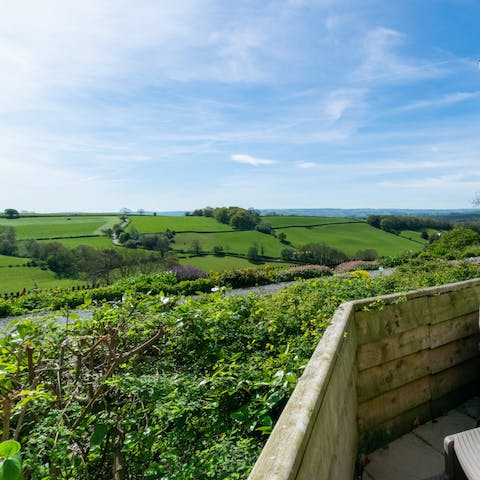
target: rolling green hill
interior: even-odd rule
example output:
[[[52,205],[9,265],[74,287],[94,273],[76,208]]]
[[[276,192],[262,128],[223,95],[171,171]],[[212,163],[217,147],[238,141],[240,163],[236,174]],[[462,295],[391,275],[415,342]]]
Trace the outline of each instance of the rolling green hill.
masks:
[[[85,235],[102,235],[102,229],[110,228],[115,224],[120,222],[119,216],[83,215],[72,215],[70,216],[44,216],[22,217],[15,219],[10,219],[0,218],[0,226],[14,227],[17,240],[30,238],[37,239],[63,237],[69,237]]]
[[[323,243],[341,250],[353,258],[358,250],[375,249],[380,256],[394,256],[406,251],[419,251],[426,243],[417,231],[408,231],[395,235],[375,228],[363,221],[345,218],[301,216],[266,216],[261,219],[273,227],[273,235],[252,231],[233,231],[230,226],[217,222],[214,218],[197,216],[146,216],[134,215],[129,217],[130,222],[125,230],[135,229],[140,233],[158,233],[173,230],[175,234],[171,247],[178,256],[179,263],[198,267],[208,271],[215,271],[252,266],[266,262],[282,264],[281,252],[285,247],[297,248],[309,243]],[[17,239],[54,239],[70,249],[84,244],[100,249],[112,248],[112,241],[102,234],[103,230],[121,222],[120,217],[115,215],[86,214],[76,215],[32,216],[9,220],[0,217],[0,226],[10,226],[15,228]],[[0,256],[0,293],[20,290],[24,287],[31,288],[34,282],[42,283],[43,288],[62,285],[67,286],[78,284],[79,281],[56,279],[52,272],[19,266],[30,260],[17,257]],[[255,245],[261,258],[257,263],[251,263],[247,258],[249,249]],[[224,256],[212,255],[214,247],[222,247]],[[201,255],[194,255],[195,246],[199,246]],[[286,241],[282,242],[278,237],[281,233],[286,235]],[[114,247],[126,251],[125,247]]]
[[[221,223],[210,217],[196,216],[180,216],[176,217],[164,216],[129,216],[130,222],[126,230],[130,232],[133,227],[141,233],[156,233],[165,231],[168,229],[177,232],[193,231],[198,232],[207,232],[228,231],[232,230],[230,226]]]

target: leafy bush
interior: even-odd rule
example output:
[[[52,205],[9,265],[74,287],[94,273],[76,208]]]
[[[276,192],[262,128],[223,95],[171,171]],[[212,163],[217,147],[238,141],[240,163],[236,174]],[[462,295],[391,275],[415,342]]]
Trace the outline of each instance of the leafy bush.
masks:
[[[196,280],[194,279],[204,278],[208,277],[207,273],[203,270],[199,268],[187,265],[185,266],[181,265],[177,265],[170,268],[169,272],[170,271],[174,273],[178,281],[187,280]]]
[[[304,279],[315,278],[325,276],[329,276],[333,275],[332,270],[328,267],[321,265],[306,265],[302,266],[295,266],[285,270],[278,271],[275,275],[276,280],[280,282],[285,281],[290,281],[298,279]]]
[[[204,478],[245,479],[259,452],[338,305],[345,301],[456,281],[480,276],[480,267],[467,262],[452,265],[446,262],[417,260],[401,267],[391,276],[371,279],[364,275],[354,278],[315,279],[298,282],[274,295],[225,296],[221,293],[186,299],[179,305],[163,296],[135,293],[149,287],[188,288],[212,282],[212,278],[184,281],[176,284],[171,273],[124,282],[115,292],[122,291],[123,301],[97,307],[92,321],[72,321],[66,329],[47,317],[32,320],[16,319],[0,339],[1,386],[0,406],[11,402],[12,416],[0,410],[0,429],[19,432],[27,478],[58,479],[96,478],[100,480],[113,478],[183,480]],[[326,273],[320,266],[289,269],[247,269],[230,278],[231,282],[241,283],[246,280],[266,281],[285,272],[307,275],[311,272]],[[109,296],[109,288],[95,290],[95,296]],[[83,292],[69,292],[74,296]]]

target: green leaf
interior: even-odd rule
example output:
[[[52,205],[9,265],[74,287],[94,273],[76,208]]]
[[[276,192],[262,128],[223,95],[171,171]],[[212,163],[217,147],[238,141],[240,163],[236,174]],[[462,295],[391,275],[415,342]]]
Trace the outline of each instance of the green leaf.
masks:
[[[0,480],[19,480],[23,479],[23,474],[21,462],[17,456],[12,458],[7,458],[2,462],[0,464]]]
[[[97,423],[94,428],[94,430],[90,439],[90,447],[95,447],[100,446],[104,439],[109,429],[109,428],[106,424]]]
[[[277,391],[273,393],[266,399],[266,405],[270,408],[271,408],[277,404],[285,395],[286,394],[282,391]]]
[[[6,440],[8,441],[1,442],[0,445],[0,457],[6,458],[10,458],[18,452],[19,452],[21,447],[20,443],[14,440]]]

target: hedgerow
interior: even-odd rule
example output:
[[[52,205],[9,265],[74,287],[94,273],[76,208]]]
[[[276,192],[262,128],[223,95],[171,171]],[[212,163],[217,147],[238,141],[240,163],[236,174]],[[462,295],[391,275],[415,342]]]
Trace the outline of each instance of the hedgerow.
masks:
[[[221,293],[186,299],[177,304],[175,298],[162,295],[146,295],[133,290],[123,292],[122,301],[97,306],[92,321],[81,321],[71,315],[67,327],[61,327],[52,318],[16,319],[0,339],[0,431],[21,441],[26,479],[160,479],[164,480],[237,479],[246,477],[335,310],[344,301],[472,278],[480,275],[479,267],[466,263],[451,265],[440,261],[401,267],[394,275],[373,280],[365,276],[301,281],[271,296],[226,296]]]

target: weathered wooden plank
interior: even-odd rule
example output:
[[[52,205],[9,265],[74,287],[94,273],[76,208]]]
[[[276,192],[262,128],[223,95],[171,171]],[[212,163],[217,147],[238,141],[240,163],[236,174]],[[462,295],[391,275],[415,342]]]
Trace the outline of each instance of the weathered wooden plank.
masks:
[[[450,410],[465,402],[467,400],[480,394],[480,383],[476,377],[473,382],[468,383],[450,392],[445,395],[434,400],[431,403],[432,414],[433,418],[446,414]]]
[[[357,324],[358,340],[359,345],[377,341],[386,336],[400,333],[424,325],[441,323],[447,320],[476,312],[480,304],[480,286],[476,285],[467,288],[470,284],[462,285],[458,284],[458,290],[427,289],[422,296],[417,297],[422,291],[415,292],[402,296],[395,297],[398,303],[387,304],[379,309],[368,310],[368,304],[363,301],[355,304],[355,319]],[[395,301],[391,296],[380,297],[386,301]],[[362,310],[361,305],[367,305],[367,311]],[[409,299],[402,302],[402,298]]]
[[[348,470],[348,466],[353,467],[356,451],[356,403],[354,373],[350,371],[350,377],[347,383],[340,387],[343,391],[340,397],[336,396],[337,388],[333,388],[327,393],[327,397],[316,421],[295,480],[305,480],[329,478],[343,478],[349,480],[353,477],[329,477],[327,473],[333,469]],[[332,381],[339,384],[343,383],[340,378],[340,371]],[[342,455],[337,457],[339,446]],[[345,438],[347,431],[351,438]],[[319,451],[324,458],[319,458]],[[351,447],[346,447],[349,442]]]
[[[440,372],[430,376],[430,384],[432,399],[437,399],[475,380],[480,378],[480,358],[476,357],[452,368]]]
[[[355,397],[355,381],[356,373],[352,359],[355,358],[355,347],[354,342],[345,342],[342,347],[328,386],[322,405],[315,420],[312,432],[304,451],[302,462],[299,468],[303,479],[328,478],[328,473],[331,468],[331,462],[335,453],[337,436],[342,420],[342,413],[339,403],[348,395]],[[319,458],[318,452],[322,452],[323,458]]]
[[[426,349],[415,353],[383,364],[358,373],[357,390],[358,399],[361,402],[371,399],[384,393],[393,390],[426,376],[430,373],[430,351]]]
[[[471,336],[454,341],[434,349],[429,350],[429,357],[428,362],[430,366],[431,373],[435,374],[439,372],[453,367],[479,355],[478,345],[480,339],[480,335],[476,334]]]
[[[356,347],[355,325],[353,321],[353,304],[345,304],[338,308],[330,325],[325,332],[276,425],[248,478],[252,480],[295,480],[306,446],[313,434],[314,426],[320,412],[324,410],[326,397],[330,397],[330,402],[335,402],[333,396],[328,394],[334,384],[334,395],[342,395],[347,387],[341,388],[340,382],[348,383],[350,376],[345,373],[349,371],[355,375]],[[317,437],[325,437],[325,430],[317,430]],[[341,376],[335,373],[339,362],[343,365],[340,370]],[[327,407],[330,414],[335,411],[333,406]],[[320,456],[319,462],[330,461]],[[325,468],[327,472],[330,467],[329,463]]]
[[[429,345],[428,331],[428,326],[423,326],[382,338],[380,340],[359,346],[357,354],[357,358],[359,371],[373,367],[407,355],[415,353],[428,347]]]
[[[350,480],[354,477],[355,462],[358,444],[358,436],[356,414],[357,402],[355,392],[355,387],[352,383],[352,389],[345,399],[345,403],[341,417],[341,424],[338,431],[334,453],[331,463],[331,468],[327,478],[331,479]]]
[[[480,286],[475,287],[463,290],[456,290],[438,295],[427,297],[428,301],[428,308],[430,315],[429,324],[435,324],[440,323],[450,319],[473,313],[478,311],[480,304]]]
[[[397,416],[386,421],[383,425],[383,429],[388,432],[390,437],[389,442],[411,431],[420,425],[432,419],[432,412],[430,402],[426,402],[411,409],[402,412]]]
[[[396,304],[386,305],[378,310],[361,311],[355,313],[355,319],[357,326],[358,344],[361,345],[380,340],[385,337],[393,335],[425,325],[429,323],[426,317],[426,313],[428,306],[428,301],[427,297],[420,297],[410,301]]]
[[[430,398],[430,380],[428,375],[396,389],[385,393],[379,396],[359,404],[358,409],[359,428],[362,430],[377,426],[401,414],[402,412],[407,411],[427,402]]]
[[[435,348],[439,346],[461,338],[467,337],[476,333],[479,331],[479,315],[477,310],[471,313],[454,318],[448,320],[431,326],[430,329],[430,344],[431,348]]]

